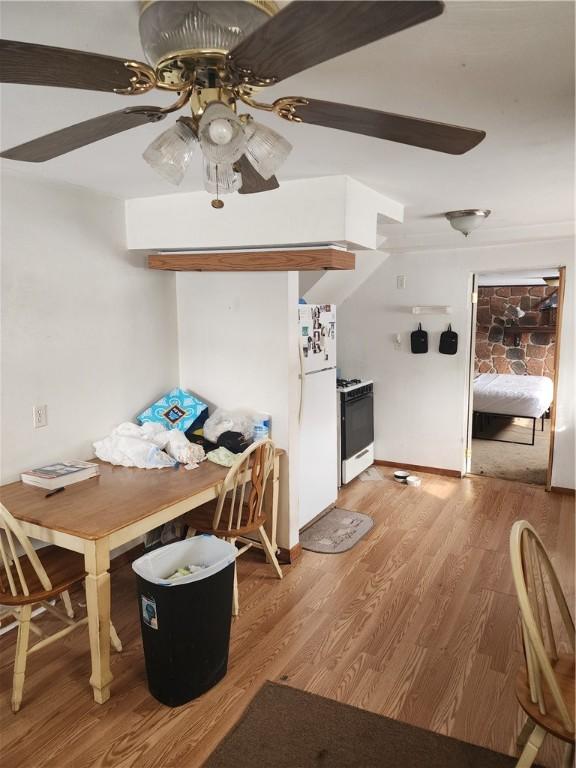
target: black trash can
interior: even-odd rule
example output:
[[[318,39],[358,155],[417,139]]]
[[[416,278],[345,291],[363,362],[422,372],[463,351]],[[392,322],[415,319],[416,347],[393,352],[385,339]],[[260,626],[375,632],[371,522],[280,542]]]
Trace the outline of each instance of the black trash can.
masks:
[[[225,676],[227,670],[236,550],[233,545],[216,537],[204,535],[171,544],[144,555],[132,564],[137,576],[141,628],[149,690],[155,698],[164,704],[173,707],[181,705],[199,696],[211,688]],[[202,570],[176,580],[167,580],[177,569],[189,565],[200,566]]]

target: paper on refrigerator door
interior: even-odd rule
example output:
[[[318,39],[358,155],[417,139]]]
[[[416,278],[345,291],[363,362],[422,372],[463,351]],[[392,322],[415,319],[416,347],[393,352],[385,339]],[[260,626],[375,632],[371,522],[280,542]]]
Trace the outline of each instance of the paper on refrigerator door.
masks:
[[[300,351],[302,362],[302,367],[305,374],[319,371],[336,366],[336,314],[334,305],[303,305],[299,306],[300,328]]]

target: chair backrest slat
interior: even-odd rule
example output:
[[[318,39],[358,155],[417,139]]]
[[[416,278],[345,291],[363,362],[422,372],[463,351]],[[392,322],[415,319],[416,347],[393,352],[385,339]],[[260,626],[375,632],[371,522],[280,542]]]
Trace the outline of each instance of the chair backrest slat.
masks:
[[[10,513],[4,505],[0,503],[0,526],[3,530],[3,536],[0,534],[0,550],[5,571],[12,595],[15,597],[20,593],[11,568],[13,563],[20,583],[20,590],[23,595],[29,595],[29,590],[20,561],[14,540],[14,536],[32,566],[44,590],[48,591],[52,589],[52,584],[43,566],[28,537],[24,532],[20,524]],[[4,536],[10,550],[10,555],[6,550],[3,541]]]
[[[242,522],[242,516],[244,505],[245,493],[247,484],[246,482],[242,482],[241,492],[239,502],[237,506],[236,519],[236,527],[240,529]],[[232,513],[233,508],[232,506],[231,513]],[[237,478],[239,477],[237,474]]]
[[[11,531],[8,527],[5,532],[8,541],[13,563],[14,563],[19,578],[21,590],[27,597],[30,593],[28,587],[20,562],[18,554],[15,547]]]
[[[546,598],[546,587],[542,570],[542,562],[540,558],[536,556],[537,566],[537,580],[540,586],[540,593],[542,596],[542,606],[541,617],[543,620],[543,625],[547,638],[547,646],[550,652],[550,656],[555,662],[558,658],[558,653],[556,641],[554,634],[548,600]]]
[[[563,696],[555,674],[553,664],[558,658],[558,646],[551,617],[548,595],[551,590],[572,649],[575,642],[575,627],[559,581],[546,551],[536,531],[525,521],[518,521],[513,526],[510,539],[510,552],[514,581],[521,613],[523,642],[526,660],[531,699],[533,703],[537,703],[542,714],[547,714],[543,682],[551,696],[565,728],[574,732],[574,722]],[[549,583],[550,591],[545,583]]]
[[[7,580],[10,591],[13,596],[17,596],[17,591],[16,586],[12,572],[12,560],[7,551],[8,547],[7,546],[8,543],[3,528],[0,532],[0,552],[2,559],[2,564]],[[4,591],[7,589],[2,576],[2,572],[0,569],[0,588]]]
[[[222,486],[213,520],[213,528],[220,530],[235,530],[246,527],[261,525],[266,520],[263,511],[263,502],[267,481],[273,467],[275,449],[272,440],[266,439],[253,444],[238,457],[236,461],[230,469]],[[248,494],[246,491],[248,484],[250,488]]]

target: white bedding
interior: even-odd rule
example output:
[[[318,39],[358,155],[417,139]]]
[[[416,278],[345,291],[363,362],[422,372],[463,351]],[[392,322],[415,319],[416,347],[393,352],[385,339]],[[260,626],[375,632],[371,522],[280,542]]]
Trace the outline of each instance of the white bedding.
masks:
[[[553,384],[550,378],[542,376],[516,375],[509,374],[480,374],[475,378],[473,386],[473,411],[536,418],[541,417],[549,408],[553,398]]]

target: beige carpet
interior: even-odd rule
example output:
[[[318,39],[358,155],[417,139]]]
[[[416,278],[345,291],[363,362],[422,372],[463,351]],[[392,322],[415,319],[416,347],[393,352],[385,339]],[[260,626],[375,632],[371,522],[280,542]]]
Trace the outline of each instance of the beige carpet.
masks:
[[[472,474],[483,475],[532,484],[545,485],[548,461],[550,420],[545,420],[545,431],[541,432],[541,421],[536,422],[535,446],[485,440],[473,439],[471,470]],[[490,426],[486,431],[487,436],[527,442],[531,440],[532,421],[524,419],[492,419]]]
[[[228,734],[204,764],[204,768],[515,768],[516,759],[489,750],[309,693],[273,683],[265,683],[249,706],[239,722]]]

